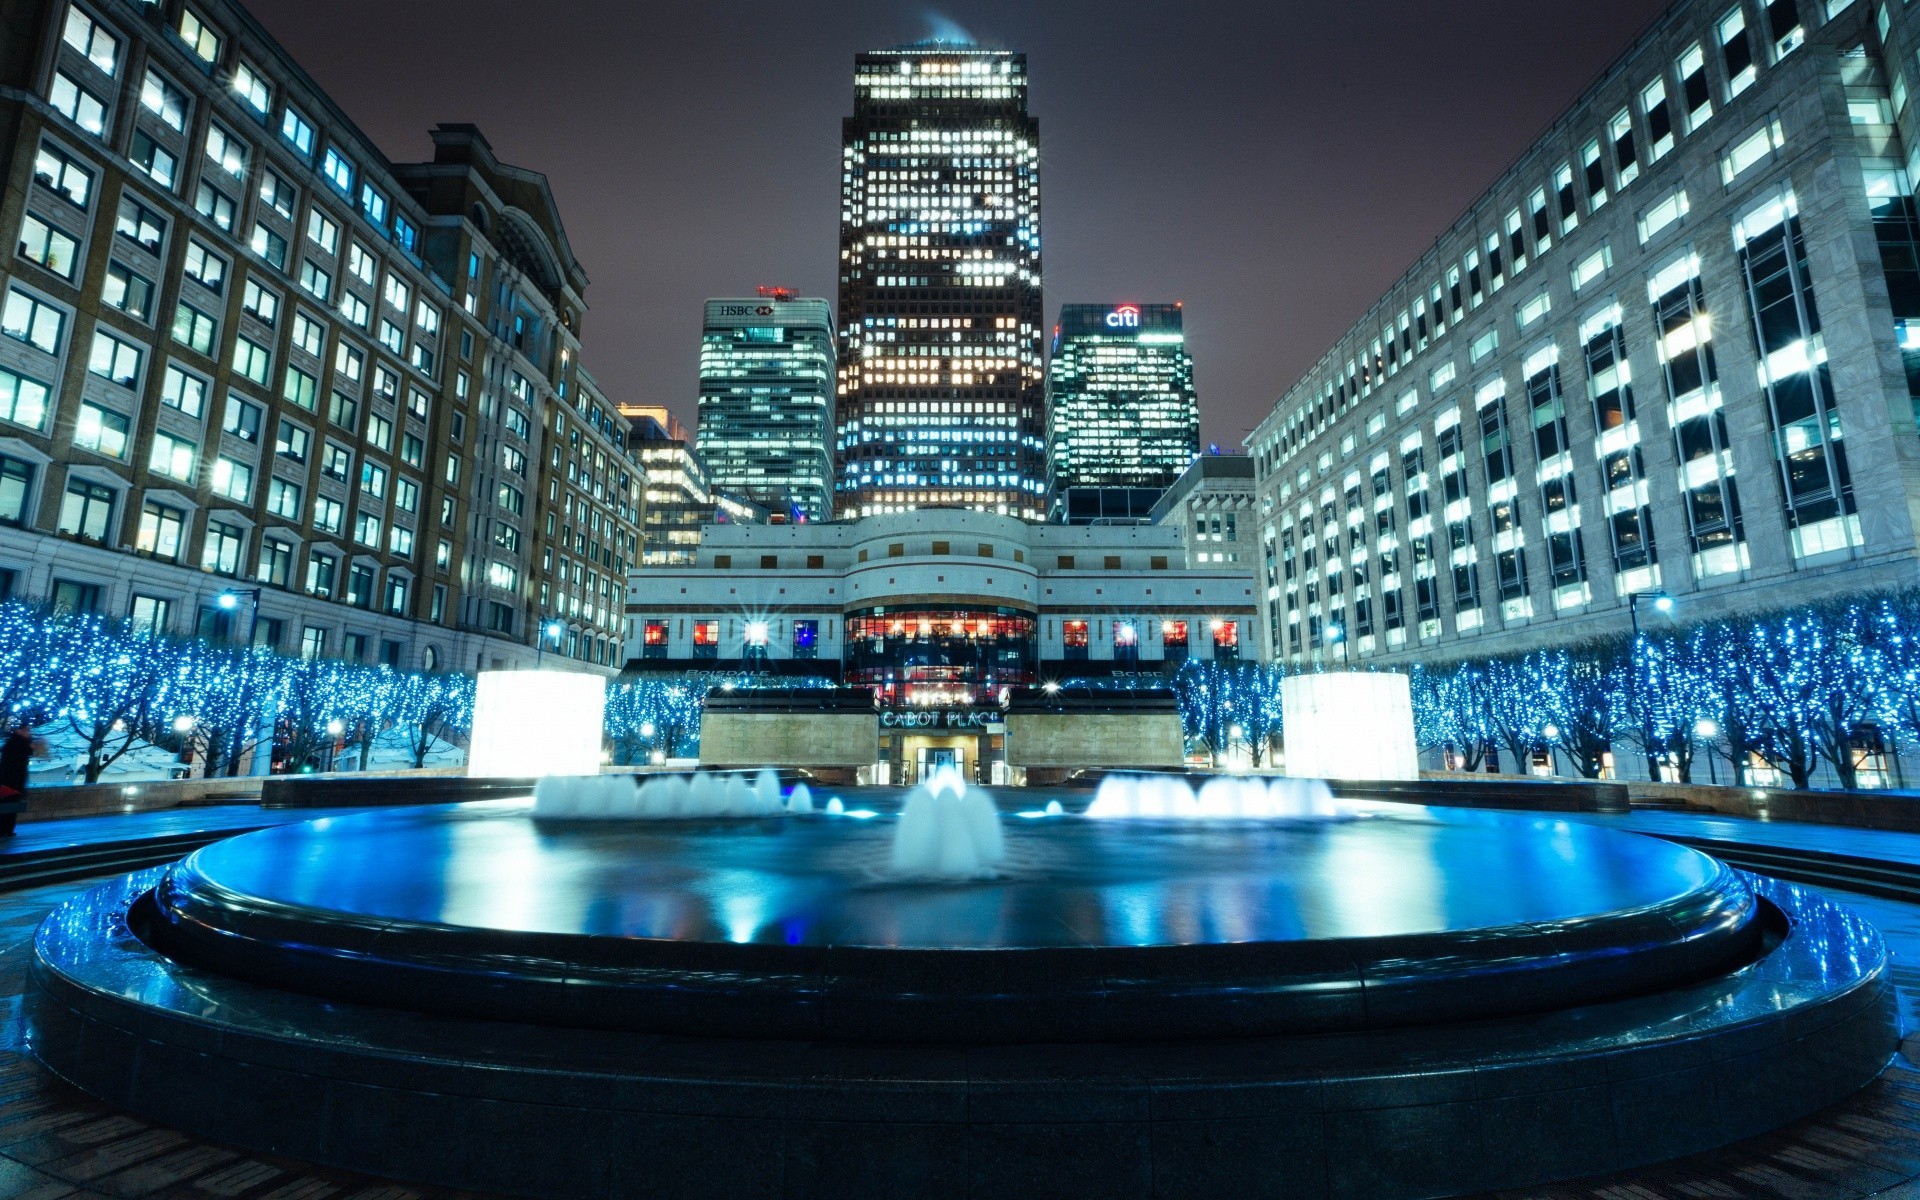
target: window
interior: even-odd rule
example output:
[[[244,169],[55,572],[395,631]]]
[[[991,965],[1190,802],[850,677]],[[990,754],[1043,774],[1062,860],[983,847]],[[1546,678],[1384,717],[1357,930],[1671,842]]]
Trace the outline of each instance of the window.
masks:
[[[165,634],[171,630],[173,602],[169,600],[136,594],[132,598],[130,613],[130,622],[135,629],[153,634]]]
[[[322,354],[324,339],[324,327],[303,313],[295,313],[292,331],[292,347],[316,358]]]
[[[217,294],[224,286],[226,267],[225,261],[196,239],[189,239],[184,268],[186,275]]]
[[[133,387],[138,381],[143,354],[139,347],[97,327],[89,360],[89,372],[125,387]]]
[[[186,373],[176,366],[169,364],[163,372],[163,383],[160,396],[162,404],[195,419],[202,416],[209,386],[204,380]]]
[[[89,205],[94,185],[94,175],[77,160],[51,144],[43,142],[36,156],[34,174],[36,181],[83,210]]]
[[[698,659],[717,659],[719,644],[719,622],[714,620],[694,621],[693,630],[693,658]]]
[[[288,243],[284,237],[261,224],[256,223],[253,230],[250,245],[254,254],[278,270],[285,271],[287,261]]]
[[[323,302],[330,298],[331,280],[330,274],[309,259],[301,264],[300,283],[305,290]]]
[[[377,515],[361,512],[356,515],[354,539],[364,545],[376,548],[380,545],[381,520]]]
[[[414,552],[414,534],[412,530],[395,524],[389,530],[389,550],[393,555],[411,559]]]
[[[1666,86],[1664,80],[1656,78],[1641,90],[1641,107],[1647,123],[1650,161],[1656,162],[1672,150],[1675,141],[1673,123],[1667,102]]]
[[[3,313],[0,313],[0,332],[49,354],[57,354],[62,340],[66,315],[59,309],[14,287],[8,290]]]
[[[309,212],[307,227],[307,239],[329,255],[337,253],[339,237],[339,226],[316,208]]]
[[[330,398],[328,418],[331,423],[349,433],[358,429],[358,402],[352,396],[339,392],[334,392]]]
[[[350,292],[343,292],[339,305],[339,311],[346,320],[362,329],[368,328],[370,316],[369,306],[363,298]]]
[[[1687,116],[1687,132],[1697,131],[1712,115],[1713,109],[1705,65],[1705,56],[1702,47],[1696,43],[1683,52],[1676,61],[1676,69],[1681,81],[1682,100]]]
[[[249,148],[246,143],[214,121],[209,124],[205,145],[206,155],[223,171],[234,179],[244,181],[248,170]]]
[[[259,197],[283,218],[291,221],[294,213],[295,201],[294,189],[290,183],[271,169],[263,168],[260,173]]]
[[[298,484],[275,477],[269,479],[267,495],[267,512],[287,520],[299,520],[302,509],[302,488]]]
[[[28,521],[28,504],[35,472],[33,464],[22,460],[0,455],[0,523],[19,525]]]
[[[233,369],[258,385],[265,386],[270,378],[270,353],[267,348],[245,337],[238,337],[235,342],[232,358]]]
[[[517,515],[522,515],[524,511],[524,498],[521,492],[507,484],[500,484],[498,490],[498,503],[500,507]]]
[[[276,455],[298,462],[304,463],[308,456],[310,441],[310,434],[308,430],[284,418],[279,421],[276,435],[275,450]]]
[[[1547,315],[1551,309],[1551,295],[1544,289],[1521,304],[1517,310],[1517,324],[1519,329],[1525,330]]]
[[[315,129],[312,123],[290,105],[283,112],[280,131],[282,139],[303,157],[311,159],[315,146]]]
[[[224,231],[232,232],[237,210],[232,199],[204,180],[197,187],[194,209]]]
[[[123,458],[128,450],[129,418],[90,402],[81,405],[73,437],[73,445],[116,459]]]
[[[94,66],[108,76],[114,75],[117,69],[119,53],[119,41],[80,7],[75,5],[68,9],[63,38],[66,44],[80,53]]]
[[[1499,340],[1497,328],[1489,328],[1471,343],[1469,349],[1470,363],[1478,364],[1494,353],[1498,349]]]
[[[392,423],[386,418],[376,413],[370,413],[367,423],[366,436],[368,442],[382,451],[390,451],[392,443]]]
[[[230,89],[237,99],[263,121],[271,108],[271,96],[268,83],[250,64],[242,60],[236,64],[230,83]]]
[[[1213,621],[1212,626],[1214,656],[1215,660],[1232,660],[1238,658],[1239,644],[1239,627],[1236,621]]]
[[[386,223],[388,208],[387,198],[370,184],[363,183],[361,187],[360,202],[362,212],[373,224],[384,227]]]
[[[1784,134],[1778,115],[1774,113],[1762,126],[1747,137],[1728,148],[1721,158],[1721,173],[1724,184],[1730,187],[1740,176],[1753,167],[1770,159],[1784,147]]]
[[[230,576],[239,574],[244,554],[245,532],[243,528],[227,521],[210,519],[207,525],[200,568],[207,571]]]
[[[351,195],[353,183],[353,166],[335,147],[329,147],[325,152],[322,168],[324,176],[344,195]]]
[[[334,443],[325,443],[322,456],[321,467],[323,475],[344,483],[351,477],[352,454],[349,450]]]
[[[1573,269],[1571,275],[1573,289],[1577,292],[1597,278],[1601,277],[1611,267],[1611,256],[1610,247],[1604,243],[1601,247],[1580,261]]]
[[[393,226],[395,239],[402,248],[410,254],[417,252],[418,231],[410,221],[403,217],[396,215]]]
[[[105,103],[96,95],[81,85],[64,70],[57,72],[50,90],[50,101],[53,108],[85,131],[97,137],[105,136]]]
[[[152,282],[117,261],[110,261],[103,284],[102,297],[106,304],[143,320],[148,318],[152,295]]]
[[[1753,83],[1756,77],[1756,67],[1747,29],[1743,6],[1736,5],[1715,25],[1727,79],[1727,98],[1731,100]]]
[[[344,506],[340,500],[318,495],[315,500],[313,522],[317,530],[337,535],[344,531]]]
[[[164,219],[151,209],[131,197],[123,196],[116,218],[116,232],[157,254],[164,239],[166,225]]]
[[[422,300],[417,306],[415,313],[415,322],[422,334],[429,336],[437,335],[440,324],[440,314],[438,309]]]
[[[49,391],[47,384],[0,368],[0,420],[34,429],[40,429],[46,417]]]
[[[387,612],[394,615],[406,615],[409,608],[411,582],[403,577],[398,577],[390,574],[387,580],[385,606]],[[393,641],[385,641],[383,647],[388,663],[397,666],[400,650],[400,643]]]
[[[74,238],[30,214],[23,218],[18,250],[19,255],[42,266],[63,278],[72,280],[78,244]]]
[[[424,469],[424,440],[416,434],[404,433],[401,439],[401,457],[404,462],[418,469]]]
[[[380,343],[393,354],[398,355],[402,353],[404,346],[404,334],[402,329],[391,320],[382,320],[379,336]]]
[[[69,478],[63,498],[57,527],[58,532],[84,540],[104,543],[108,536],[115,495],[114,491],[105,486],[87,481]]]
[[[1084,660],[1088,658],[1090,637],[1089,632],[1089,623],[1084,620],[1069,620],[1062,623],[1064,658],[1068,660]]]
[[[304,626],[302,632],[300,655],[302,659],[311,661],[323,657],[325,653],[326,631],[323,627]]]
[[[1590,140],[1582,149],[1581,158],[1589,212],[1596,211],[1604,206],[1609,198],[1599,140]]]
[[[1684,189],[1676,187],[1670,194],[1640,214],[1638,224],[1640,243],[1644,246],[1671,226],[1682,219],[1689,212],[1689,201]]]
[[[1804,31],[1799,18],[1796,0],[1767,0],[1764,6],[1768,35],[1772,41],[1774,61],[1778,62],[1804,43]]]
[[[386,488],[388,474],[386,468],[371,462],[363,462],[361,476],[361,493],[374,498],[385,498]]]
[[[401,478],[396,481],[395,496],[395,506],[398,510],[410,513],[417,513],[419,508],[419,484],[409,479]]]
[[[149,67],[143,80],[141,94],[141,104],[164,124],[178,133],[186,130],[188,98],[186,93]]]
[[[203,355],[212,356],[215,333],[214,321],[210,316],[187,304],[183,303],[177,305],[172,331],[173,340],[194,350]]]
[[[307,572],[307,592],[322,597],[329,597],[334,594],[337,575],[337,558],[318,550],[310,551]],[[324,631],[312,630],[322,635],[316,641],[319,646],[324,647]]]
[[[135,129],[129,153],[132,162],[163,188],[172,191],[178,171],[178,161],[176,156],[160,145],[145,130]]]
[[[242,309],[264,325],[271,327],[276,323],[279,304],[279,298],[277,294],[265,288],[256,280],[250,279],[244,284]]]
[[[261,582],[280,587],[289,586],[293,569],[294,546],[278,538],[267,538],[263,540],[256,576]]]
[[[156,432],[153,442],[148,464],[150,471],[186,482],[192,482],[197,449],[194,443],[163,432]]]
[[[364,352],[341,341],[336,346],[334,367],[337,375],[345,380],[356,383],[362,380],[364,372],[365,356]]]
[[[143,554],[169,561],[177,560],[183,547],[184,513],[180,510],[149,499],[142,506],[136,538],[136,549]]]
[[[178,27],[179,36],[193,54],[209,65],[216,63],[221,55],[222,38],[196,14],[189,8],[182,11]]]
[[[311,412],[317,407],[317,380],[313,375],[298,368],[290,366],[285,369],[281,394],[291,402]]]
[[[262,407],[230,392],[228,398],[223,423],[223,431],[247,442],[257,443],[260,438],[263,419]]]

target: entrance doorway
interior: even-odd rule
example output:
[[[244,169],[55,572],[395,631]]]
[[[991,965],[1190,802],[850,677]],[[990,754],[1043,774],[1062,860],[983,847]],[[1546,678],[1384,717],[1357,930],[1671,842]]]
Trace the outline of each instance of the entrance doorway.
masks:
[[[944,737],[910,736],[904,739],[902,759],[903,777],[900,784],[909,786],[929,779],[935,771],[945,767],[957,770],[966,779],[976,782],[974,768],[978,751],[976,737]]]

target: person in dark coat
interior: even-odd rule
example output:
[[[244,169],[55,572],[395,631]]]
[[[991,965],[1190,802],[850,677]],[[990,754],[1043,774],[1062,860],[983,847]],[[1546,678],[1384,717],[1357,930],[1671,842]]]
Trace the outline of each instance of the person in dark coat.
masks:
[[[37,745],[30,728],[23,723],[15,726],[0,748],[0,804],[9,805],[24,801],[28,780],[29,760],[44,751],[43,745]],[[0,814],[0,837],[14,836],[17,813],[9,811]]]

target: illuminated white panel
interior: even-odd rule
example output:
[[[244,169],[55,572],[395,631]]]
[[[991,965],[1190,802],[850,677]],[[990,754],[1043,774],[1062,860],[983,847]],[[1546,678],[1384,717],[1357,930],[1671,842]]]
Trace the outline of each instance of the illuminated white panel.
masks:
[[[600,770],[606,682],[598,675],[564,671],[491,671],[478,674],[468,769],[469,777],[535,777],[549,775],[595,775]]]
[[[1345,672],[1289,676],[1282,683],[1286,773],[1301,778],[1417,780],[1419,776],[1408,676],[1385,672]]]

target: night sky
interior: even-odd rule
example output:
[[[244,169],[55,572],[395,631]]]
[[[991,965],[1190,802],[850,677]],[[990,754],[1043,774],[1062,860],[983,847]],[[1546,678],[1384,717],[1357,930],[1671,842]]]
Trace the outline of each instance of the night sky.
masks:
[[[1653,17],[1664,0],[1528,0],[1185,3],[1133,0],[950,0],[939,8],[878,0],[688,3],[671,0],[247,0],[252,10],[372,139],[397,161],[428,156],[427,129],[439,122],[476,122],[505,161],[548,174],[572,243],[590,278],[583,361],[615,401],[664,402],[692,423],[702,300],[773,283],[835,297],[840,119],[851,111],[853,54],[960,25],[982,44],[1026,51],[1042,148],[1043,253],[1049,318],[1067,301],[1184,301],[1206,439],[1235,448],[1280,395]]]

